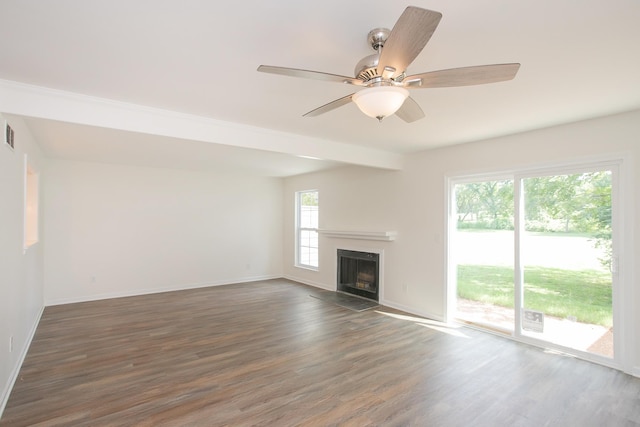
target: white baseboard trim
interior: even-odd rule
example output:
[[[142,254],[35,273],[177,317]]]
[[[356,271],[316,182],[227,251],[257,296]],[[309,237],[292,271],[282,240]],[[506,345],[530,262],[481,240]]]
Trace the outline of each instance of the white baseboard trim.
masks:
[[[51,306],[85,302],[118,298],[145,295],[160,293],[177,291],[193,289],[253,282],[282,278],[280,275],[266,275],[264,276],[257,276],[234,279],[223,280],[203,283],[184,284],[158,288],[137,289],[128,291],[114,292],[68,298],[53,299],[45,301],[45,306]]]
[[[445,322],[443,316],[436,315],[432,313],[421,311],[411,307],[396,303],[392,301],[381,299],[379,302],[380,305],[400,310],[413,315],[441,322]],[[284,278],[295,282],[319,288],[324,290],[335,291],[336,289],[326,285],[326,284],[312,281],[289,275],[283,277]]]
[[[633,367],[632,370],[631,375],[635,377],[640,378],[640,366],[635,366],[637,367]]]
[[[329,286],[323,283],[315,282],[311,281],[301,278],[293,276],[287,275],[288,276],[283,276],[283,278],[299,283],[310,286],[316,287],[325,290],[335,291],[336,289]]]
[[[39,311],[34,322],[31,327],[24,346],[14,367],[7,384],[2,393],[0,405],[0,419],[1,419],[5,408],[11,394],[11,392],[18,378],[21,369],[35,334],[45,308],[44,304]]]
[[[391,301],[382,299],[379,304],[381,305],[399,310],[400,310],[413,315],[441,322],[444,322],[444,317],[436,315],[432,313],[426,312],[407,306]]]

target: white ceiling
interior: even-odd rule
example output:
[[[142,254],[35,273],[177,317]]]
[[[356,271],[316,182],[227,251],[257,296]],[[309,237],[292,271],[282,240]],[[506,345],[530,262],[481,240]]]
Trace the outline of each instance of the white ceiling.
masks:
[[[174,112],[232,124],[238,135],[191,141],[161,132],[131,132],[132,127],[99,126],[70,113],[44,114],[40,108],[3,106],[5,113],[32,117],[26,122],[49,157],[166,167],[206,169],[234,165],[272,176],[285,176],[355,162],[340,155],[353,145],[363,153],[399,155],[452,144],[463,143],[640,108],[640,2],[636,0],[457,0],[415,0],[412,5],[442,12],[443,18],[430,42],[408,70],[410,74],[463,66],[513,62],[522,63],[515,80],[481,86],[412,90],[412,96],[421,106],[427,117],[410,125],[393,116],[380,123],[363,115],[353,103],[315,118],[303,118],[302,114],[354,91],[352,86],[259,73],[257,65],[266,64],[351,75],[356,62],[373,52],[365,41],[369,29],[392,26],[408,4],[375,0],[326,0],[315,2],[292,0],[228,2],[200,0],[54,0],[0,0],[0,77],[5,84],[22,83],[37,86],[33,90],[48,94],[46,88],[83,95]],[[315,151],[274,143],[278,135],[305,140],[308,147],[327,145]],[[264,146],[237,141],[246,139],[243,127],[266,134]],[[326,161],[307,160],[298,155],[321,157]]]

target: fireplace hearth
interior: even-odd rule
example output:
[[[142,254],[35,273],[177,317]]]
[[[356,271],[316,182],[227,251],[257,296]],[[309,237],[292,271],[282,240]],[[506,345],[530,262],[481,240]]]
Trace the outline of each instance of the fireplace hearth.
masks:
[[[343,292],[355,295],[376,301],[379,301],[379,254],[375,253],[338,249],[337,252],[337,290]]]

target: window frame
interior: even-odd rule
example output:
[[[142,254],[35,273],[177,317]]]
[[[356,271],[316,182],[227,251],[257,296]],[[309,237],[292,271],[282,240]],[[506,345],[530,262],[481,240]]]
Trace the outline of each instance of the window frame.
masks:
[[[573,161],[546,163],[510,170],[448,175],[445,180],[445,190],[447,201],[445,205],[446,253],[447,263],[445,283],[446,302],[444,320],[453,322],[455,310],[456,286],[456,272],[452,261],[455,257],[451,239],[455,232],[456,220],[455,196],[454,185],[464,183],[477,182],[489,179],[499,179],[510,178],[514,180],[514,217],[516,230],[523,228],[524,200],[522,196],[522,182],[526,178],[608,170],[613,174],[611,184],[613,261],[615,270],[612,274],[613,298],[612,298],[614,333],[614,357],[610,358],[534,338],[522,332],[521,308],[515,310],[515,330],[506,336],[513,340],[562,352],[583,359],[630,373],[633,369],[629,362],[632,357],[624,343],[629,343],[632,334],[626,326],[633,311],[629,296],[631,281],[626,270],[633,264],[627,253],[623,253],[623,248],[628,247],[628,241],[623,234],[625,218],[633,217],[633,212],[621,195],[625,193],[625,188],[631,188],[629,176],[625,166],[629,161],[625,155],[614,154]],[[514,302],[516,307],[522,307],[523,281],[521,260],[520,237],[516,234],[514,238],[514,283],[517,288]]]
[[[318,271],[319,267],[319,227],[319,191],[314,189],[310,190],[303,190],[295,192],[295,267]],[[302,226],[302,196],[309,193],[315,193],[316,202],[318,207],[317,215],[318,217],[316,227]],[[316,264],[308,263],[303,263],[302,248],[315,249],[317,253]],[[303,232],[315,232],[316,236],[316,246],[312,246],[311,244],[303,245],[302,238]]]

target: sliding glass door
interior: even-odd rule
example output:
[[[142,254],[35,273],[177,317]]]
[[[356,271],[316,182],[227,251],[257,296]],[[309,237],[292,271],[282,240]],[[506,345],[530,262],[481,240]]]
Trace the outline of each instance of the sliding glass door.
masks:
[[[453,180],[450,187],[449,268],[449,306],[457,319],[480,327],[503,332],[526,341],[605,359],[614,359],[614,297],[616,286],[616,246],[613,239],[616,214],[614,202],[617,165],[611,164],[513,175],[496,179],[491,177]]]
[[[472,182],[460,183],[454,186],[457,217],[453,237],[455,250],[454,255],[457,284],[456,293],[456,310],[458,318],[466,322],[501,331],[513,331],[515,318],[514,313],[514,270],[513,266],[514,248],[514,218],[513,179],[492,179]]]
[[[611,271],[612,263],[612,170],[530,177],[522,179],[524,209],[521,213],[520,252],[524,283],[522,295],[522,334],[580,351],[593,353],[612,358],[614,354],[613,343],[613,276]]]

